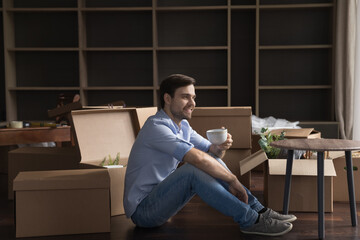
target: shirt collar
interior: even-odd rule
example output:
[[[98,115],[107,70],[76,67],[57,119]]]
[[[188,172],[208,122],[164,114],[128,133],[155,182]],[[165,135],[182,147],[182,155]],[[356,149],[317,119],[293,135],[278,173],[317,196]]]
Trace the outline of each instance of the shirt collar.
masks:
[[[171,122],[173,126],[176,130],[177,134],[178,133],[181,131],[181,127],[183,120],[180,122],[180,127],[171,119],[163,109],[161,109],[160,112],[161,115],[165,118],[169,119]]]

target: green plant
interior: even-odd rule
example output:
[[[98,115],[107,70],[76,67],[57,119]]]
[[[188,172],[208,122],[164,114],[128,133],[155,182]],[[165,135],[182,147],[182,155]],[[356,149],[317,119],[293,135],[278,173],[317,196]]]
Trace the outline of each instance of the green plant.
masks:
[[[107,157],[104,157],[104,158],[100,164],[100,166],[111,165],[119,165],[120,155],[120,153],[117,153],[116,157],[113,159],[109,153],[108,158],[108,160],[106,164]]]
[[[281,149],[270,146],[271,142],[285,139],[284,136],[285,136],[285,132],[284,131],[279,135],[273,134],[270,132],[268,132],[268,128],[262,128],[261,131],[260,137],[261,137],[258,142],[260,146],[265,152],[268,158],[271,159],[277,158],[280,152],[280,150]]]

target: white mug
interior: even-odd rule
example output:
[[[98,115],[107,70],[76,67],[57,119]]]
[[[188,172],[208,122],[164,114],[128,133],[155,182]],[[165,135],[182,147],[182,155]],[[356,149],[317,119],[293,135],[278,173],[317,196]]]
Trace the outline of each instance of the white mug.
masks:
[[[21,121],[11,121],[10,123],[10,127],[13,128],[23,128],[23,122]]]
[[[219,145],[225,142],[227,138],[227,129],[210,129],[212,130],[207,130],[206,134],[208,139],[212,144]]]

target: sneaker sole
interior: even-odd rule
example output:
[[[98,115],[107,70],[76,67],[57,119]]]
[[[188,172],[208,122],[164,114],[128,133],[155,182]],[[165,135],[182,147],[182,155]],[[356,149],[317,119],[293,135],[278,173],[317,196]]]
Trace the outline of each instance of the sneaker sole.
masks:
[[[242,233],[249,234],[253,234],[267,236],[280,236],[285,234],[292,230],[293,226],[291,223],[290,227],[282,232],[274,233],[257,232],[250,232],[242,230],[241,231]]]
[[[283,220],[278,220],[282,222],[286,222],[290,223],[298,219],[297,218],[296,216],[294,217],[289,219]]]

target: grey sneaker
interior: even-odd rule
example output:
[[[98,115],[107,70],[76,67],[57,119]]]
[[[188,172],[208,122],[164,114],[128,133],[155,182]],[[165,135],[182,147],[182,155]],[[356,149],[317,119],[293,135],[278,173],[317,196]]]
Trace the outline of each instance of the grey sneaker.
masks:
[[[262,215],[266,218],[270,218],[278,220],[282,222],[292,222],[296,220],[297,218],[296,216],[291,214],[287,215],[284,215],[272,210],[273,209],[268,208],[265,212],[260,215]]]
[[[284,234],[288,232],[292,229],[293,225],[291,223],[278,221],[278,220],[270,218],[265,218],[261,213],[259,216],[259,222],[254,224],[250,227],[243,229],[241,229],[242,232],[246,234],[254,234],[268,236],[279,236]]]

